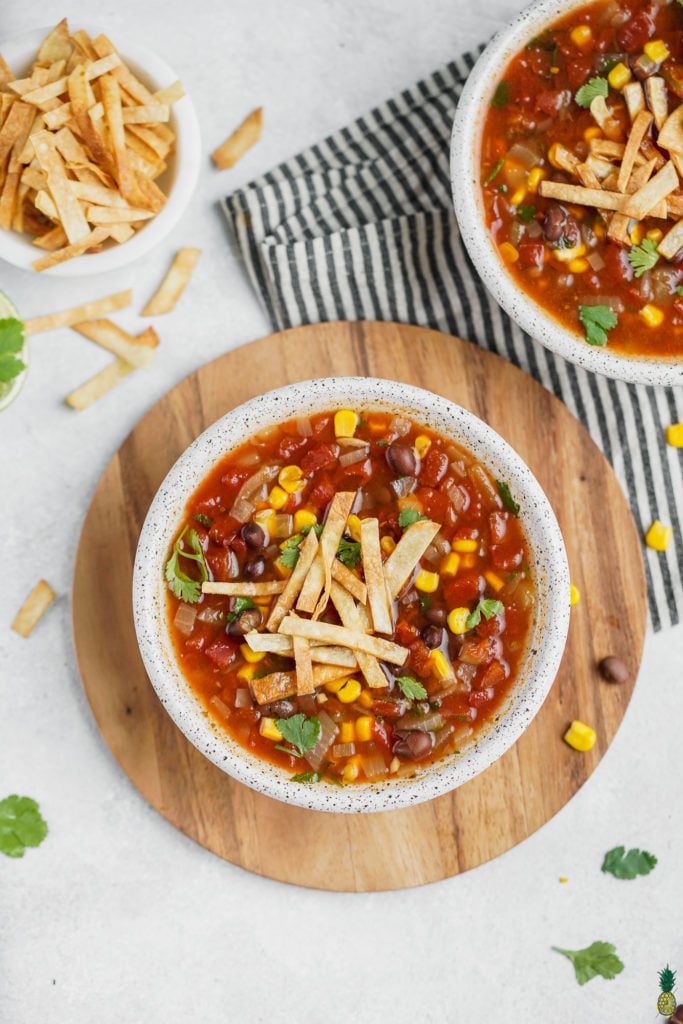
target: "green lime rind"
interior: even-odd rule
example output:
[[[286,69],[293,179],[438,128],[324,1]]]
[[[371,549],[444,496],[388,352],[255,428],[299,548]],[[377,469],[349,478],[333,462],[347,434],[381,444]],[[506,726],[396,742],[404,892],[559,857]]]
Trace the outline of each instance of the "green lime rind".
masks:
[[[18,375],[8,382],[0,382],[0,412],[10,405],[18,395],[24,384],[28,373],[29,353],[28,339],[24,331],[23,347],[16,357],[23,362],[25,368]],[[13,304],[4,293],[0,291],[0,319],[20,319],[17,311]]]

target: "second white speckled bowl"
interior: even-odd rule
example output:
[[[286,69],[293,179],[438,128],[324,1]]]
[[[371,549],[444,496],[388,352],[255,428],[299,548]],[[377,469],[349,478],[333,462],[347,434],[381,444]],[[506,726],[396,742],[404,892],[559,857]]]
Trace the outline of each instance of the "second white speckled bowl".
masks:
[[[520,327],[551,351],[587,370],[625,381],[650,385],[669,386],[683,384],[683,360],[670,361],[622,356],[608,349],[588,345],[579,334],[566,329],[519,287],[505,268],[485,227],[485,218],[480,184],[480,159],[483,124],[494,92],[508,64],[532,38],[580,5],[574,0],[537,0],[521,12],[516,19],[493,38],[478,60],[468,78],[458,103],[451,139],[451,186],[455,210],[464,244],[478,272],[495,299]]]
[[[268,796],[311,809],[338,812],[386,811],[431,799],[464,784],[499,758],[522,734],[540,708],[554,680],[565,645],[569,619],[569,574],[563,541],[556,518],[536,479],[513,449],[485,423],[462,408],[430,392],[393,381],[356,377],[319,379],[285,386],[244,403],[213,424],[181,455],[164,480],[151,505],[140,536],[135,563],[133,591],[135,626],[145,667],[160,700],[182,732],[213,763],[239,781]],[[396,411],[438,432],[469,450],[496,478],[506,480],[521,508],[520,516],[526,532],[538,598],[535,619],[517,683],[506,708],[490,729],[459,754],[419,770],[415,778],[349,785],[340,789],[324,783],[305,785],[291,782],[289,773],[248,753],[216,725],[187,685],[175,658],[167,621],[164,565],[190,496],[219,459],[259,431],[299,415],[308,415],[349,406],[359,411],[386,410]]]

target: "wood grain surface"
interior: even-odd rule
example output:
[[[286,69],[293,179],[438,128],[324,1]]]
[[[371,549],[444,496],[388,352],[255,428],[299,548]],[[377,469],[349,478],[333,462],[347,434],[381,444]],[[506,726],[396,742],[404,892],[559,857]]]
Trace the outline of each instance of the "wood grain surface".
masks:
[[[640,539],[613,471],[581,425],[549,392],[502,359],[457,338],[415,327],[382,323],[333,323],[293,329],[260,340],[224,355],[182,381],[143,418],[109,464],[99,484],[84,523],[76,562],[73,595],[73,626],[77,657],[85,690],[102,735],[124,772],[149,802],[176,827],[227,861],[276,880],[329,890],[370,891],[414,886],[455,875],[506,851],[539,828],[566,804],[601,761],[624,715],[640,664],[646,617],[646,591]],[[154,493],[179,453],[210,423],[242,401],[284,383],[334,374],[383,376],[428,388],[475,412],[513,445],[537,476],[558,516],[567,546],[572,579],[583,595],[572,614],[567,650],[549,698],[522,738],[494,766],[456,791],[425,804],[381,814],[337,815],[291,807],[253,792],[221,772],[189,744],[160,705],[147,678],[137,648],[131,609],[132,566],[140,528]],[[598,742],[589,754],[576,753],[561,738],[574,717],[593,725]],[[607,654],[619,654],[631,668],[630,683],[612,686],[599,678],[596,663]]]

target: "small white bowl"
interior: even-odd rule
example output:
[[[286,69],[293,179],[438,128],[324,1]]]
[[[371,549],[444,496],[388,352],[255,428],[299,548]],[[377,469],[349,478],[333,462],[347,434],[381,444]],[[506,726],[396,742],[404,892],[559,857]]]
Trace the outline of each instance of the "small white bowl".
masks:
[[[220,769],[259,792],[289,803],[312,809],[337,812],[386,811],[431,799],[458,787],[492,764],[519,738],[541,706],[555,678],[565,644],[569,619],[569,570],[559,525],[541,487],[517,454],[501,437],[474,415],[433,393],[400,383],[370,378],[327,378],[288,385],[246,402],[215,422],[181,455],[162,483],[150,507],[140,535],[134,567],[133,602],[137,638],[146,670],[159,699],[188,740]],[[361,410],[392,410],[437,431],[470,451],[496,478],[507,480],[519,503],[538,597],[535,619],[517,681],[503,713],[491,728],[460,753],[418,771],[417,777],[349,785],[341,789],[326,784],[304,785],[292,782],[289,773],[250,754],[214,723],[186,682],[175,657],[166,614],[167,585],[164,580],[164,565],[190,496],[220,458],[263,429],[300,415],[308,415],[348,406]]]
[[[463,89],[455,115],[451,141],[451,187],[455,211],[464,244],[480,276],[495,299],[522,329],[550,350],[589,371],[633,383],[662,386],[683,385],[683,360],[671,361],[623,356],[605,348],[590,346],[580,335],[565,328],[521,289],[507,271],[498,254],[486,227],[480,180],[480,158],[483,126],[492,96],[508,64],[531,39],[579,6],[575,0],[536,0],[492,39],[474,66]]]
[[[196,187],[200,169],[201,145],[198,121],[190,98],[186,95],[172,105],[170,126],[176,134],[175,151],[168,161],[168,167],[157,183],[168,198],[162,210],[126,242],[105,247],[100,253],[84,254],[39,273],[57,277],[77,277],[115,270],[140,258],[158,244],[173,228],[187,208]],[[158,56],[143,46],[115,37],[112,41],[131,70],[149,89],[154,91],[169,86],[180,77]],[[0,41],[0,52],[15,75],[22,75],[28,71],[44,38],[52,28],[36,29],[8,40]],[[32,263],[45,253],[32,244],[28,236],[17,232],[0,230],[0,258],[20,268],[33,271]],[[84,28],[93,38],[104,31],[101,27],[73,23],[72,29]]]

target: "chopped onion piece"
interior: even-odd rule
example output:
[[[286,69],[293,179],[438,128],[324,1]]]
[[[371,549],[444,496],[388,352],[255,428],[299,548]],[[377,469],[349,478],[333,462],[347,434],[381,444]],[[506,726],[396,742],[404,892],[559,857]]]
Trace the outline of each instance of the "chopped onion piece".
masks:
[[[210,698],[209,703],[211,706],[227,719],[231,717],[231,710],[220,697],[215,695]]]
[[[261,458],[261,454],[256,451],[252,450],[246,452],[237,459],[236,459],[234,464],[245,467],[249,467],[260,464]]]
[[[604,260],[598,252],[589,253],[586,258],[593,270],[597,272],[603,269],[606,265]]]
[[[357,448],[340,456],[339,461],[340,466],[345,467],[358,463],[364,460],[369,453],[369,445],[364,445],[363,448]]]
[[[396,722],[396,729],[413,730],[428,732],[439,729],[444,725],[444,719],[440,712],[435,712],[429,715],[417,717],[411,711]]]
[[[293,532],[293,515],[285,513],[278,513],[273,516],[270,522],[270,531],[271,537],[279,539],[289,538]]]
[[[393,480],[389,483],[397,498],[404,498],[414,491],[417,485],[416,478],[411,476],[404,476]]]
[[[469,475],[484,498],[488,499],[489,506],[495,509],[500,509],[504,507],[500,496],[497,490],[482,467],[474,463],[469,469]]]
[[[369,743],[365,751],[360,757],[363,770],[368,780],[372,780],[388,773],[388,768],[380,751],[374,743]]]
[[[347,438],[337,438],[337,445],[344,447],[353,447],[358,448],[367,447],[369,451],[369,444],[361,438],[351,437]]]
[[[309,417],[303,416],[296,417],[296,427],[298,435],[302,437],[311,437],[313,434],[312,425]]]
[[[253,703],[250,692],[248,688],[238,688],[235,692],[235,697],[234,704],[235,708],[242,708],[251,707]]]
[[[405,436],[411,430],[411,423],[406,419],[396,415],[392,420],[389,426],[389,431],[393,434],[395,434],[401,437]]]
[[[455,512],[459,515],[467,511],[470,503],[470,496],[466,489],[453,481],[450,481],[443,486],[443,490],[449,499]]]
[[[465,663],[459,663],[455,670],[455,676],[458,683],[469,692],[472,687],[472,683],[477,671],[476,666]]]
[[[208,606],[200,610],[197,615],[197,619],[203,623],[214,624],[225,621],[226,615],[226,611]]]
[[[266,464],[261,466],[258,470],[243,483],[237,494],[230,514],[241,522],[246,522],[255,510],[254,506],[249,504],[248,499],[252,498],[258,490],[276,478],[280,470],[280,465]],[[247,504],[250,509],[243,518]]]
[[[533,150],[529,147],[521,143],[515,143],[508,152],[507,159],[519,164],[528,169],[543,163],[543,158],[541,154]]]
[[[355,743],[352,742],[348,743],[342,743],[333,745],[332,750],[332,755],[336,758],[341,758],[353,756],[356,750]]]
[[[176,629],[185,636],[189,636],[192,632],[197,614],[197,608],[192,605],[184,603],[180,603],[176,612],[173,623]]]
[[[304,756],[314,770],[319,770],[323,765],[325,758],[339,731],[337,726],[324,709],[317,707],[317,716],[321,726],[320,736],[315,746],[308,751]]]
[[[246,523],[251,517],[256,510],[255,506],[247,500],[238,498],[231,509],[230,514],[241,523]]]
[[[239,563],[236,554],[232,549],[228,549],[226,561],[228,579],[236,579],[239,574]]]

